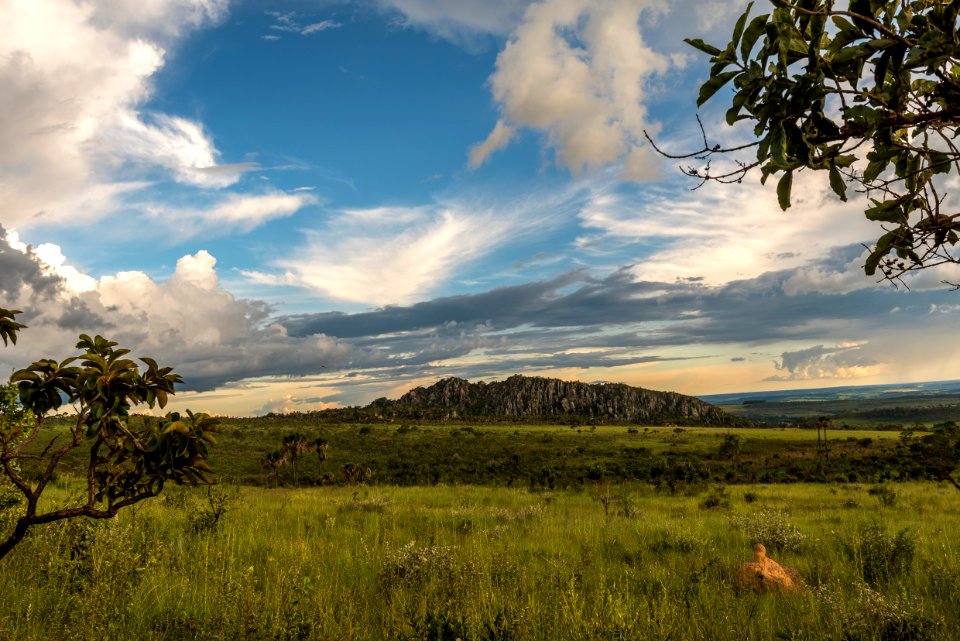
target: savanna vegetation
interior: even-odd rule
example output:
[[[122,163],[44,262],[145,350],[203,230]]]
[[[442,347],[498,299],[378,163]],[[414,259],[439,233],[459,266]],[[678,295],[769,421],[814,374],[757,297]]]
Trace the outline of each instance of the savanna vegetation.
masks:
[[[875,482],[928,479],[945,480],[960,459],[956,427],[899,430],[831,429],[819,435],[815,425],[787,428],[710,428],[647,426],[407,424],[319,424],[308,415],[276,416],[246,419],[220,418],[215,455],[217,478],[234,484],[288,487],[369,483],[406,486],[447,484],[480,485],[542,489],[581,489],[599,481],[641,481],[670,494],[696,491],[712,483],[829,482]],[[82,473],[86,459],[79,453],[65,455],[63,465],[74,474]],[[50,435],[69,429],[65,419],[48,421]]]
[[[954,534],[960,525],[955,489],[925,482],[890,485],[808,484],[715,487],[697,496],[669,496],[646,484],[596,482],[574,492],[468,486],[398,487],[243,488],[175,489],[106,521],[72,520],[35,530],[0,566],[0,639],[348,639],[393,640],[718,639],[915,640],[955,639],[960,626],[960,542]],[[737,587],[733,569],[748,558],[754,541],[763,541],[771,557],[798,570],[805,583],[797,592],[760,594]],[[71,501],[81,487],[65,477],[55,482],[46,499],[55,504]]]
[[[894,641],[948,639],[959,626],[960,546],[951,534],[960,524],[955,491],[946,484],[960,457],[955,423],[916,426],[919,430],[835,430],[827,418],[792,428],[607,425],[553,425],[376,422],[335,422],[316,414],[216,420],[200,415],[134,416],[136,403],[161,404],[179,378],[147,358],[142,369],[111,341],[82,336],[77,358],[40,361],[17,373],[2,394],[4,483],[0,484],[0,538],[7,541],[0,565],[0,639],[393,639],[399,641],[473,639],[813,639]],[[737,584],[735,570],[756,542],[801,574],[803,587],[794,592],[761,594]],[[4,319],[9,340],[21,329],[9,314]],[[66,400],[74,411],[53,415]],[[207,478],[209,459],[218,474]]]

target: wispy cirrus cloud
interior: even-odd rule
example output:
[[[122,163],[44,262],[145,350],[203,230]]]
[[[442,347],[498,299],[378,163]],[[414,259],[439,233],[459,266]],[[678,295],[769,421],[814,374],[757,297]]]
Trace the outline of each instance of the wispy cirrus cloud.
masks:
[[[274,22],[268,27],[275,33],[262,36],[264,40],[278,40],[282,38],[276,33],[292,33],[307,36],[342,27],[342,23],[329,19],[312,22],[306,22],[295,12],[266,11],[265,13],[273,18]]]
[[[632,247],[644,258],[636,273],[643,279],[664,280],[695,277],[710,285],[755,277],[768,272],[803,267],[787,287],[796,292],[819,291],[833,280],[846,291],[876,285],[861,272],[838,279],[827,276],[827,270],[835,269],[833,251],[867,242],[878,230],[877,224],[866,220],[862,213],[865,199],[853,197],[846,204],[837,199],[819,175],[804,171],[796,177],[793,206],[785,212],[780,209],[773,187],[749,181],[735,185],[708,184],[679,198],[676,191],[685,184],[675,180],[665,184],[630,187],[595,179],[591,198],[578,214],[585,232],[579,242],[582,247],[600,254]]]
[[[575,186],[556,189],[549,194],[518,195],[514,198],[464,195],[448,200],[438,198],[426,205],[411,207],[391,206],[333,211],[322,224],[303,231],[303,242],[270,261],[271,269],[247,270],[244,275],[257,284],[302,287],[329,299],[376,306],[410,304],[432,295],[468,266],[498,250],[553,232],[557,227],[569,223],[583,195],[583,188]]]
[[[209,238],[234,233],[246,233],[272,220],[288,217],[306,207],[321,203],[319,198],[304,189],[293,193],[271,191],[264,193],[229,194],[213,198],[208,205],[195,207],[178,207],[166,204],[144,205],[143,210],[148,217],[163,225],[170,239],[180,241],[199,236]]]
[[[324,229],[307,231],[305,244],[292,252],[292,256],[276,260],[275,265],[283,271],[279,274],[256,272],[247,274],[255,280],[264,283],[293,285],[306,288],[333,299],[379,305],[408,303],[424,295],[450,276],[459,265],[477,258],[501,243],[512,222],[491,212],[475,213],[452,207],[423,207],[419,208],[385,207],[365,210],[348,210],[337,213],[327,222]]]
[[[502,36],[509,33],[520,21],[526,8],[533,0],[487,0],[481,3],[474,0],[377,0],[378,4],[385,10],[397,12],[400,16],[399,23],[409,27],[423,29],[455,43],[471,48],[477,47],[477,38],[488,35]]]

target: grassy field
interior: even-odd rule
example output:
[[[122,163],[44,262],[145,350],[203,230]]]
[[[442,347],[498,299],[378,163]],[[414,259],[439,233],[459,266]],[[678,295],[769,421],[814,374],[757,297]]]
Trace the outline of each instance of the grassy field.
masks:
[[[874,427],[889,429],[920,426],[928,428],[938,423],[949,421],[960,421],[960,396],[952,393],[911,396],[896,395],[892,397],[879,396],[871,398],[791,401],[767,401],[750,403],[720,404],[720,408],[734,415],[754,421],[775,425],[780,424],[797,424],[814,422],[821,417],[829,417],[837,428],[852,428],[867,429]]]
[[[0,639],[424,639],[551,640],[562,639],[755,640],[916,641],[960,638],[960,492],[934,483],[897,483],[878,492],[867,485],[748,485],[708,490],[698,496],[666,496],[643,484],[618,485],[600,481],[576,491],[533,492],[528,489],[466,486],[261,488],[223,486],[185,491],[175,488],[108,523],[76,521],[39,528],[0,565]],[[758,594],[738,589],[733,579],[734,566],[748,559],[753,541],[764,542],[773,558],[798,570],[807,585],[795,594]],[[62,504],[77,490],[70,481],[59,481],[50,500]],[[212,517],[210,497],[227,508],[218,521]]]
[[[242,485],[274,485],[273,473],[261,465],[266,454],[281,447],[284,437],[300,431],[310,442],[320,436],[328,441],[330,459],[322,464],[310,451],[281,471],[280,483],[312,485],[325,476],[327,481],[342,482],[341,467],[348,464],[370,469],[376,483],[405,486],[443,484],[499,485],[555,489],[578,488],[603,479],[643,481],[676,489],[713,482],[736,483],[822,481],[869,482],[898,478],[910,468],[911,457],[898,449],[903,445],[900,432],[868,430],[832,430],[829,435],[829,462],[817,456],[817,430],[790,428],[718,428],[625,426],[384,424],[321,424],[302,417],[267,417],[255,419],[224,419],[211,460],[221,480]],[[65,462],[77,472],[86,463],[85,455],[79,449]],[[64,427],[60,424],[34,443],[38,453]],[[724,440],[733,435],[737,440],[737,453],[723,452]]]

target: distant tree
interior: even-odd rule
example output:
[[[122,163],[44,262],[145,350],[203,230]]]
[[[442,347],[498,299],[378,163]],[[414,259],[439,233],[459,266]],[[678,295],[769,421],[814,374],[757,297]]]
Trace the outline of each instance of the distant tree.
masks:
[[[208,470],[208,445],[216,443],[213,435],[217,422],[205,414],[169,413],[163,418],[143,417],[138,428],[131,424],[130,410],[139,405],[164,407],[181,379],[170,367],[160,367],[155,360],[143,356],[144,369],[125,357],[130,351],[100,336],[81,335],[76,346],[80,354],[61,361],[44,359],[14,373],[0,396],[0,460],[4,475],[22,495],[24,504],[11,532],[0,534],[0,560],[10,552],[33,526],[76,517],[111,518],[121,509],[159,494],[167,481],[190,485],[210,483],[204,475]],[[41,510],[40,497],[53,478],[64,455],[88,443],[89,447],[84,497],[77,505]],[[46,416],[67,402],[75,409],[66,443],[57,444],[60,434],[55,435],[41,450],[37,445]],[[14,321],[17,311],[0,309],[0,336],[15,343],[17,335],[25,326]]]
[[[350,485],[358,485],[372,482],[373,472],[371,468],[364,468],[360,465],[352,463],[348,463],[341,466],[340,470],[344,477],[346,482]]]
[[[719,456],[725,459],[735,459],[741,454],[742,448],[742,438],[738,435],[729,433],[724,436],[724,438],[719,449]]]
[[[903,442],[902,447],[907,450],[908,461],[907,466],[919,469],[918,476],[927,478],[931,477],[951,483],[956,489],[960,490],[960,484],[953,474],[960,464],[960,430],[954,425],[937,429],[932,433],[922,437],[909,439]]]
[[[275,482],[278,487],[280,483],[279,474],[280,469],[288,464],[288,460],[283,452],[279,450],[274,450],[266,455],[262,461],[262,467],[273,471],[275,478]]]
[[[960,238],[960,214],[955,203],[948,207],[945,178],[960,174],[960,151],[957,140],[960,123],[960,39],[957,26],[960,3],[953,0],[852,0],[843,3],[832,0],[770,0],[774,11],[749,19],[752,2],[736,23],[730,43],[722,49],[693,38],[685,41],[711,57],[711,75],[701,86],[697,103],[699,107],[732,81],[734,91],[725,120],[730,126],[745,119],[753,124],[753,140],[725,147],[709,142],[701,124],[703,147],[691,153],[676,155],[657,150],[670,158],[700,161],[681,170],[700,182],[740,183],[753,169],[759,169],[761,183],[779,173],[777,192],[781,209],[789,208],[794,175],[802,170],[825,171],[837,197],[845,201],[850,187],[871,197],[864,214],[884,228],[863,265],[868,276],[879,270],[885,280],[898,281],[907,272],[960,261],[954,250]]]
[[[324,463],[330,458],[328,441],[322,437],[318,437],[310,443],[311,446],[318,456],[318,479],[322,478]]]
[[[298,459],[308,450],[308,439],[305,434],[298,432],[284,436],[282,448],[293,468],[294,476],[294,485],[298,487]]]

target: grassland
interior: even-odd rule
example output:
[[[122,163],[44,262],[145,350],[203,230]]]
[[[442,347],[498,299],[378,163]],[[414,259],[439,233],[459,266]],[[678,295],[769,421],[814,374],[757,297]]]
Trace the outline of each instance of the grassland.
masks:
[[[445,484],[488,485],[550,489],[580,488],[601,480],[647,482],[677,492],[710,483],[800,482],[821,481],[860,482],[925,478],[898,432],[870,430],[831,431],[828,452],[818,453],[816,430],[792,428],[717,428],[555,425],[371,424],[322,424],[304,417],[271,417],[256,419],[224,419],[212,462],[221,480],[240,485],[274,485],[275,477],[261,463],[266,454],[281,447],[284,438],[299,431],[310,441],[321,437],[329,442],[330,459],[323,463],[307,451],[296,463],[281,470],[280,484],[292,486],[296,475],[301,485],[344,482],[341,466],[353,465],[370,470],[376,484],[405,486]],[[78,472],[87,462],[80,450],[66,463]],[[60,424],[35,443],[38,451],[64,427]],[[732,436],[737,438],[736,452],[723,451],[724,440]]]
[[[960,493],[950,486],[929,482],[888,482],[909,474],[915,434],[866,430],[831,431],[828,451],[819,450],[815,429],[515,425],[320,424],[303,417],[223,420],[213,461],[222,484],[209,488],[167,488],[163,495],[108,521],[77,520],[39,527],[0,564],[0,639],[184,639],[555,640],[559,639],[925,641],[960,639]],[[737,587],[733,568],[750,558],[753,542],[765,543],[773,558],[798,570],[806,585],[794,594],[759,594]],[[260,461],[294,432],[329,441],[331,458],[325,462],[308,452],[297,461],[299,488],[291,464],[276,478]],[[50,505],[68,505],[77,495],[82,458],[69,459],[45,498]],[[370,467],[370,484],[346,486],[344,466]],[[17,510],[0,498],[0,530],[9,528]],[[54,422],[35,446],[42,447],[65,427]],[[791,484],[757,483],[763,477]]]
[[[896,484],[891,495],[871,494],[865,485],[751,485],[695,496],[666,496],[646,485],[598,483],[578,491],[537,492],[528,489],[466,486],[407,487],[213,488],[213,497],[225,500],[228,510],[214,523],[206,490],[173,491],[109,522],[70,522],[39,529],[0,565],[0,638],[21,641],[36,639],[555,639],[764,640],[774,639],[925,640],[960,638],[960,515],[955,489],[930,483]],[[776,560],[798,569],[807,586],[793,594],[758,594],[736,588],[732,569],[750,557],[750,544],[762,540]],[[51,500],[66,503],[77,488],[61,479]],[[706,508],[710,496],[721,499],[718,507]]]

